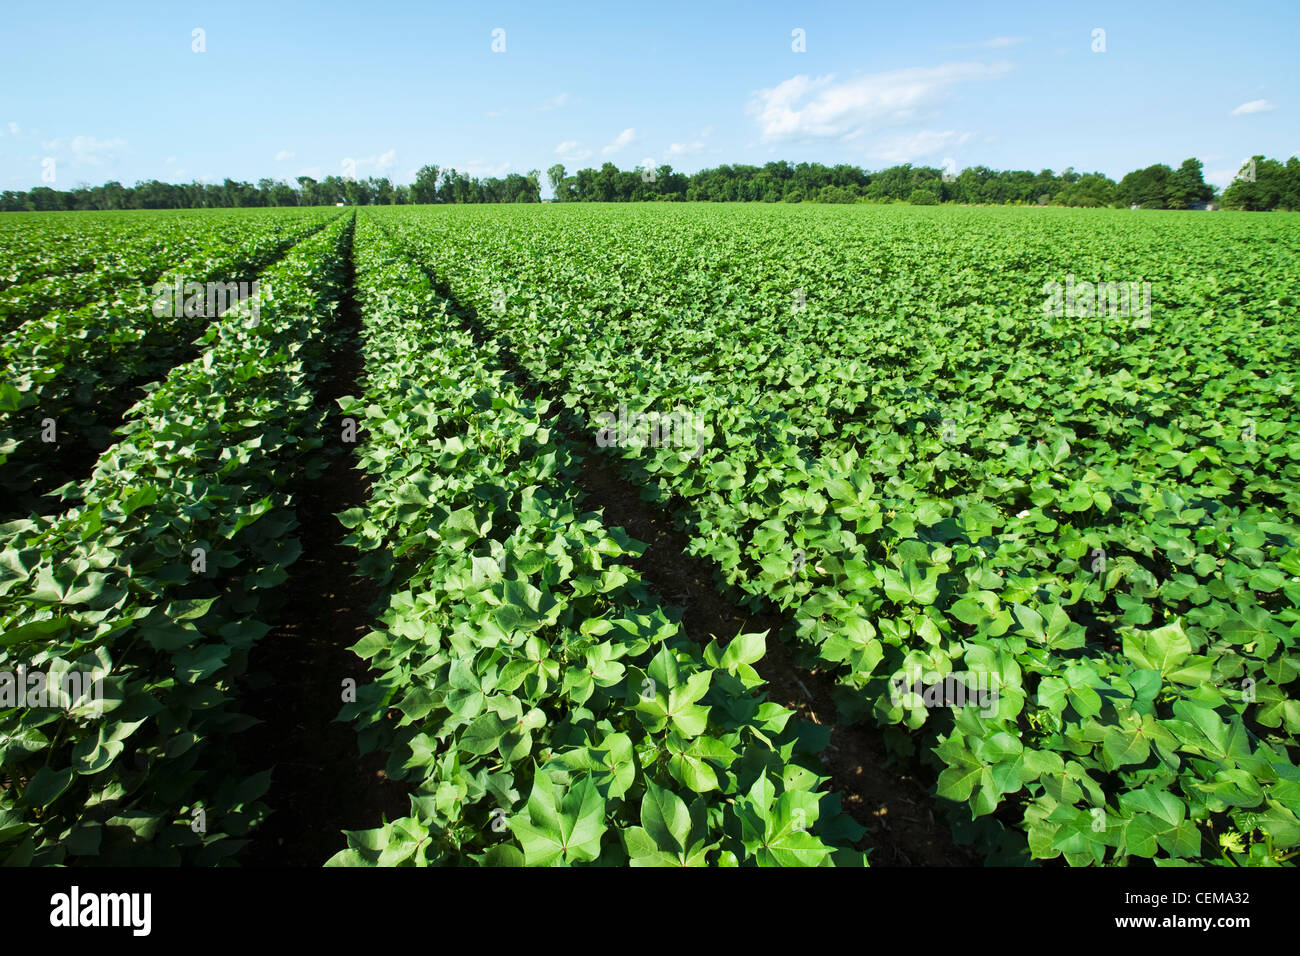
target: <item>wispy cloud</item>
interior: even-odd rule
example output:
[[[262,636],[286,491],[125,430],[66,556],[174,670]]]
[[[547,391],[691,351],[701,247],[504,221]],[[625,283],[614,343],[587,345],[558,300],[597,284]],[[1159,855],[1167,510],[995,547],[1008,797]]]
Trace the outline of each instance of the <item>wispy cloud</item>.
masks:
[[[479,178],[488,177],[498,178],[504,176],[511,168],[512,164],[508,161],[495,164],[488,163],[481,159],[469,160],[465,171],[468,175]]]
[[[561,158],[564,162],[577,162],[592,156],[591,150],[583,148],[578,141],[568,140],[560,143],[555,150],[555,154]]]
[[[672,156],[681,156],[701,152],[705,147],[705,143],[699,139],[688,143],[671,143],[667,150],[667,155]]]
[[[20,135],[21,130],[18,123],[12,121],[7,124],[9,133],[15,136]]]
[[[42,141],[42,148],[52,153],[62,153],[70,150],[72,162],[79,165],[99,166],[117,158],[127,147],[126,141],[119,138],[102,140],[93,136],[79,135],[68,139],[59,136],[54,139]]]
[[[570,100],[570,94],[567,92],[562,92],[545,100],[538,108],[539,111],[547,111],[561,108],[567,105]]]
[[[355,158],[345,158],[341,164],[345,173],[354,169],[356,177],[361,178],[373,175],[384,175],[396,166],[397,160],[395,147],[390,149],[381,154]]]
[[[286,150],[280,150],[274,157],[275,161],[285,161],[294,158],[295,154],[293,152]]]
[[[991,39],[976,45],[987,48],[1005,48],[1015,46],[1029,41],[1027,37],[1010,37],[1004,36]]]
[[[895,136],[878,143],[866,153],[870,157],[892,163],[902,163],[937,155],[942,152],[964,144],[971,139],[972,133],[951,130],[941,131],[922,130],[914,134],[902,136]]]
[[[602,148],[602,155],[611,155],[620,151],[625,148],[633,142],[635,138],[635,128],[626,128],[609,144]]]
[[[747,106],[747,112],[757,118],[763,142],[803,139],[850,139],[877,128],[916,122],[945,103],[957,86],[1003,76],[1012,69],[1011,64],[952,63],[934,67],[919,67],[855,77],[837,82],[834,75],[813,78],[807,75],[796,75],[773,88],[758,91]]]
[[[1266,99],[1258,99],[1243,103],[1231,111],[1231,115],[1246,115],[1274,110],[1277,107]]]

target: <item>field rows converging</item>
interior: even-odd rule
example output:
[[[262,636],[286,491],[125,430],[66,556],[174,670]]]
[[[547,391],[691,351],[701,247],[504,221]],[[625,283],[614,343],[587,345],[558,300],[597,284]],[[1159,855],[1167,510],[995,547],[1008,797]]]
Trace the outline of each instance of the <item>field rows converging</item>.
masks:
[[[764,635],[743,634],[702,647],[688,641],[624,560],[637,546],[578,507],[575,448],[547,426],[548,403],[533,403],[448,315],[420,270],[397,254],[380,229],[364,218],[358,228],[358,281],[365,324],[367,391],[341,406],[367,434],[360,456],[374,482],[368,504],[343,515],[370,574],[387,594],[378,629],[355,648],[379,673],[344,711],[358,726],[364,747],[389,753],[388,776],[416,782],[410,816],[349,837],[349,848],[331,861],[341,864],[445,863],[466,859],[489,865],[593,862],[640,865],[810,865],[863,862],[848,844],[862,835],[833,795],[816,793],[822,780],[809,758],[821,747],[790,725],[791,712],[756,695],[760,682],[750,665],[763,654]]]
[[[251,294],[257,307],[275,291],[258,274],[296,244],[324,226],[325,216],[286,221],[281,215],[254,220],[239,216],[222,232],[205,234],[201,247],[167,252],[168,265],[110,286],[104,297],[81,307],[56,308],[9,331],[0,350],[6,368],[0,384],[0,475],[11,496],[5,504],[4,517],[15,517],[32,510],[47,512],[60,506],[43,495],[68,482],[83,478],[88,465],[110,443],[113,430],[144,388],[196,352],[195,339],[216,316]]]
[[[0,863],[375,866],[1290,865],[1300,844],[1300,409],[1297,400],[1300,235],[1293,218],[1181,214],[1135,219],[1113,210],[569,204],[565,206],[309,208],[42,221],[31,233],[0,230],[12,251],[0,273],[0,482]]]
[[[213,863],[238,853],[267,807],[258,801],[269,784],[269,773],[235,773],[232,737],[252,724],[230,692],[231,682],[245,670],[250,648],[265,634],[286,569],[296,556],[295,515],[283,492],[284,478],[296,460],[320,446],[319,423],[310,415],[312,378],[321,362],[343,266],[342,244],[350,224],[340,217],[264,274],[277,292],[256,317],[246,302],[229,309],[202,335],[200,357],[175,368],[136,407],[82,489],[82,502],[64,513],[6,524],[0,610],[8,625],[2,640],[7,668],[43,675],[43,693],[62,695],[63,709],[21,705],[3,710],[2,755],[7,784],[0,809],[9,862]]]
[[[123,290],[133,285],[152,286],[173,267],[189,273],[184,264],[226,245],[244,246],[253,233],[247,216],[235,216],[223,221],[209,216],[189,215],[153,223],[151,228],[132,234],[112,234],[104,237],[102,247],[76,248],[77,257],[70,261],[56,255],[39,260],[39,268],[22,267],[21,280],[0,290],[0,331],[8,332],[55,309],[72,310],[102,296],[108,303],[121,304]],[[277,230],[292,223],[282,215],[268,215],[264,221]]]
[[[940,772],[938,796],[968,804],[953,826],[996,860],[1065,858],[1069,863],[1198,860],[1238,852],[1263,862],[1286,856],[1296,839],[1294,648],[1297,525],[1294,330],[1283,318],[1295,299],[1295,279],[1259,261],[1251,297],[1237,268],[1213,268],[1217,238],[1189,255],[1209,272],[1172,273],[1142,248],[1164,236],[1109,246],[1120,267],[1054,266],[1047,241],[1066,242],[1080,217],[1058,217],[1053,235],[1000,245],[1005,263],[995,280],[981,261],[962,257],[944,270],[917,254],[903,282],[889,282],[889,260],[917,242],[876,221],[885,284],[854,285],[832,260],[800,273],[807,223],[786,237],[775,214],[744,282],[704,279],[684,315],[669,319],[683,299],[653,302],[657,290],[680,288],[665,267],[677,263],[675,210],[662,214],[589,213],[567,233],[539,216],[448,215],[423,221],[382,213],[447,292],[519,353],[529,371],[577,411],[598,443],[626,459],[626,477],[675,510],[698,553],[713,557],[726,582],[793,610],[799,643],[842,683],[841,716],[908,730],[894,738],[904,754],[921,743]],[[1091,306],[1058,316],[1051,299],[1076,281],[1095,291],[1107,273],[1141,277],[1116,310]],[[681,230],[730,269],[747,260],[734,222],[717,228],[701,218]],[[950,261],[966,241],[961,211],[943,220]],[[942,228],[910,217],[913,232]],[[984,228],[1007,221],[980,211]],[[1164,293],[1151,307],[1149,285]]]

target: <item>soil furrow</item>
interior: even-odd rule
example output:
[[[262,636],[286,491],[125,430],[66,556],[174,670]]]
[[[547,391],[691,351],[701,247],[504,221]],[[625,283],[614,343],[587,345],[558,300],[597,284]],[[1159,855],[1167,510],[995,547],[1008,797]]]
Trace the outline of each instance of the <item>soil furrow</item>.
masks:
[[[620,526],[649,547],[634,563],[647,585],[669,604],[681,608],[686,632],[695,641],[706,642],[713,636],[727,641],[739,633],[769,631],[768,650],[755,668],[768,683],[768,697],[813,722],[830,727],[830,742],[823,757],[831,790],[840,794],[846,811],[869,830],[861,846],[870,849],[873,865],[978,866],[979,854],[954,842],[950,829],[935,813],[934,773],[915,761],[903,762],[889,754],[881,730],[866,724],[840,724],[833,698],[835,683],[830,675],[797,664],[795,651],[784,641],[794,630],[790,617],[771,608],[750,612],[740,594],[724,595],[711,562],[688,554],[689,540],[664,510],[640,499],[638,488],[619,475],[617,466],[574,421],[555,420],[553,426],[581,448],[591,448],[578,483],[587,498],[587,506],[602,513],[607,526]],[[425,272],[477,343],[498,355],[503,367],[512,372],[529,397],[554,398],[553,390],[533,378],[507,343],[496,338],[471,309],[458,303],[448,287],[426,268]]]
[[[375,828],[410,811],[406,787],[386,778],[382,754],[359,755],[355,728],[335,720],[343,704],[343,683],[350,678],[359,686],[371,679],[365,662],[348,650],[374,626],[373,607],[379,592],[371,582],[353,573],[359,552],[342,543],[345,532],[334,515],[349,508],[363,506],[369,495],[368,480],[354,462],[348,445],[341,445],[329,467],[315,480],[301,475],[293,492],[302,550],[283,586],[286,601],[275,627],[254,647],[246,710],[265,722],[247,732],[240,744],[241,761],[254,770],[274,765],[271,789],[264,799],[273,809],[268,821],[256,830],[242,863],[259,866],[319,866],[347,845],[342,831]],[[359,341],[361,318],[355,292],[350,235],[347,241],[347,269],[339,316],[333,330],[329,367],[316,392],[316,406],[326,412],[326,435],[340,435],[338,397],[359,393],[364,366]]]

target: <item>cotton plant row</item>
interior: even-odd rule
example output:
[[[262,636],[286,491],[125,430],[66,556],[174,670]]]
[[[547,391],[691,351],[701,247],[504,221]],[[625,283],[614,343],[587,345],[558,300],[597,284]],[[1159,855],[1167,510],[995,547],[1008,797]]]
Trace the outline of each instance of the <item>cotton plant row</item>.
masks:
[[[922,225],[942,240],[943,258],[883,216],[871,232],[811,223],[803,236],[786,220],[717,224],[677,211],[623,218],[595,209],[556,224],[522,212],[415,218],[390,212],[383,221],[458,302],[518,354],[533,376],[587,417],[597,440],[609,408],[688,408],[705,421],[701,447],[639,442],[615,445],[626,475],[673,510],[728,583],[792,611],[801,645],[843,683],[842,720],[875,719],[904,752],[920,746],[940,772],[938,796],[967,804],[954,823],[963,839],[979,838],[998,859],[1065,859],[1071,863],[1184,862],[1267,865],[1288,861],[1300,841],[1295,738],[1300,716],[1293,694],[1300,585],[1300,430],[1294,410],[1294,290],[1284,263],[1299,252],[1294,235],[1245,250],[1246,261],[1220,265],[1217,238],[1194,235],[1195,224],[1144,226],[1083,214],[989,250],[987,235],[959,219]],[[1059,259],[1062,246],[1080,261],[1153,281],[1151,315],[1056,316],[1041,306],[1042,276],[1084,271]],[[996,707],[948,704],[953,686],[998,687]],[[1014,226],[1005,210],[981,226]]]
[[[169,270],[215,247],[242,245],[255,225],[246,215],[207,221],[193,215],[159,220],[146,229],[139,223],[122,222],[117,230],[107,230],[97,239],[94,230],[84,230],[82,242],[103,244],[99,247],[81,248],[75,256],[48,255],[35,261],[43,267],[35,275],[22,260],[23,242],[13,252],[24,280],[0,289],[0,331],[10,332],[28,320],[39,318],[52,310],[72,311],[101,298],[112,302],[119,290],[135,285],[148,286]],[[276,219],[274,226],[289,225]]]
[[[279,293],[255,317],[247,306],[235,306],[205,330],[197,359],[174,368],[130,411],[117,443],[104,452],[80,491],[81,504],[63,513],[0,526],[0,775],[0,862],[11,864],[199,865],[220,863],[238,853],[248,832],[264,815],[269,773],[237,772],[229,743],[254,720],[239,710],[233,682],[245,671],[251,646],[268,632],[280,585],[298,552],[285,482],[322,442],[313,401],[313,376],[322,366],[342,284],[348,222],[338,219],[290,251],[261,277]],[[61,693],[78,674],[80,695],[32,696],[33,674]],[[12,679],[25,675],[21,697]]]
[[[231,228],[206,229],[194,241],[178,242],[164,257],[166,271],[160,272],[141,261],[132,266],[136,278],[124,279],[96,300],[81,306],[56,306],[47,313],[29,319],[5,334],[0,354],[5,370],[0,379],[0,476],[13,493],[22,492],[43,475],[51,460],[86,442],[106,444],[111,423],[104,420],[104,411],[125,391],[166,374],[167,370],[192,355],[193,343],[220,311],[205,301],[202,309],[157,309],[160,287],[185,289],[187,284],[226,284],[249,278],[273,263],[294,244],[322,228],[333,212],[288,219],[282,216],[242,217]],[[144,244],[134,247],[137,257],[152,256]],[[221,308],[228,307],[237,296],[222,295]],[[262,286],[268,296],[275,291],[265,281]]]
[[[348,833],[349,846],[332,865],[863,865],[864,856],[849,846],[863,831],[840,811],[838,797],[822,792],[815,756],[825,740],[793,724],[791,711],[763,699],[753,664],[764,652],[763,634],[699,644],[691,641],[627,563],[639,546],[582,509],[570,478],[580,465],[576,450],[548,427],[549,404],[527,401],[509,375],[458,326],[419,270],[364,215],[357,226],[357,282],[365,320],[366,392],[340,404],[357,423],[359,460],[372,479],[368,504],[340,516],[364,555],[359,567],[384,587],[378,627],[355,647],[376,674],[342,714],[358,726],[362,749],[387,753],[389,775],[414,785],[410,815],[374,830]]]

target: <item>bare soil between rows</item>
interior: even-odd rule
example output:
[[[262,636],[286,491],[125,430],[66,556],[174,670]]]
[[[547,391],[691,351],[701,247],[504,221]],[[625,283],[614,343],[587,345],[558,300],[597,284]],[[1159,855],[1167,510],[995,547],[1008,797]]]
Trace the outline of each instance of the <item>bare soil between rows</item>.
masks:
[[[313,480],[300,474],[294,493],[302,551],[283,587],[287,599],[272,630],[255,646],[250,663],[251,678],[244,709],[264,722],[248,731],[240,742],[240,758],[251,770],[274,766],[271,786],[264,800],[273,808],[269,819],[255,831],[241,862],[255,866],[320,866],[347,845],[342,831],[370,829],[409,813],[408,788],[386,777],[384,754],[360,755],[354,727],[336,720],[343,703],[343,681],[351,677],[358,687],[371,679],[366,663],[348,649],[373,628],[377,586],[354,573],[359,552],[343,543],[345,532],[334,515],[365,503],[369,493],[368,481],[344,445],[324,473]],[[337,398],[359,392],[364,366],[359,343],[361,319],[354,292],[354,270],[349,244],[346,275],[327,373],[316,392],[316,407],[326,412],[326,438],[340,435]]]
[[[377,588],[353,572],[358,552],[342,544],[343,530],[333,515],[366,502],[369,483],[344,452],[320,478],[300,481],[295,495],[303,552],[285,585],[287,602],[276,626],[255,648],[251,669],[260,675],[251,686],[245,709],[265,722],[244,735],[240,757],[252,768],[276,766],[266,801],[275,810],[256,832],[242,862],[257,866],[319,866],[346,845],[342,829],[368,829],[408,813],[408,787],[386,779],[382,754],[359,756],[354,728],[337,722],[343,679],[368,680],[368,666],[348,650],[373,627]],[[936,817],[932,774],[918,765],[910,767],[889,754],[879,729],[838,722],[832,676],[800,665],[792,648],[778,638],[792,631],[788,617],[772,610],[752,611],[717,583],[714,565],[688,553],[688,539],[664,510],[640,499],[638,486],[619,476],[617,464],[591,447],[577,481],[587,508],[601,513],[607,526],[621,527],[648,547],[633,563],[647,585],[665,604],[680,610],[686,634],[701,644],[715,637],[726,642],[740,633],[768,632],[767,653],[757,664],[768,698],[793,710],[802,719],[828,727],[830,742],[821,758],[831,791],[839,794],[845,810],[868,831],[858,845],[875,866],[967,866],[981,863],[975,850],[955,844],[949,827]],[[360,346],[361,323],[352,285],[351,255],[330,373],[318,389],[317,405],[335,413],[337,396],[359,393],[363,367]],[[510,349],[489,335],[472,312],[456,306],[462,320],[487,352],[498,355],[531,395],[545,397],[548,389],[533,381]],[[558,420],[552,424],[581,446],[585,440]]]

